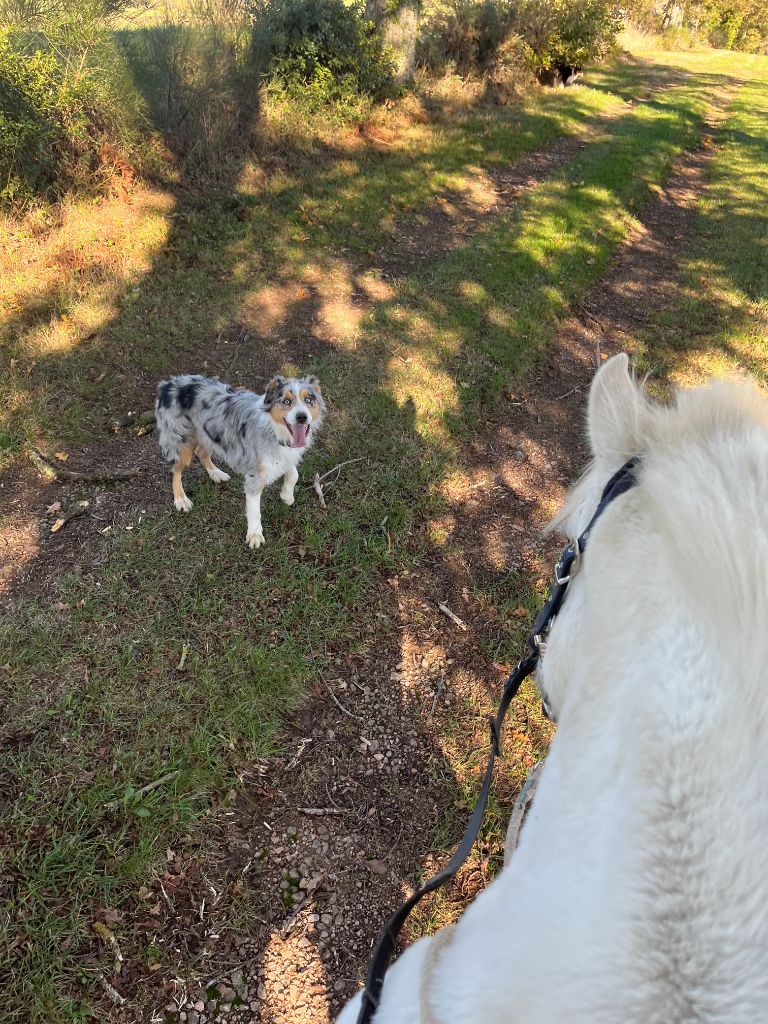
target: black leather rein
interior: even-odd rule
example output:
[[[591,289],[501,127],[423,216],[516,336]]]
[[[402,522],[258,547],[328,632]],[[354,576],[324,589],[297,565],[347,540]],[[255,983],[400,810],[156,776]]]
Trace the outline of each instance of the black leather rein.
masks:
[[[445,867],[412,895],[385,923],[373,952],[356,1024],[369,1024],[379,1004],[385,976],[393,955],[397,938],[410,913],[424,897],[452,880],[466,860],[478,835],[485,814],[496,758],[500,756],[500,731],[509,706],[524,680],[535,670],[553,622],[565,598],[571,578],[576,573],[579,560],[595,524],[609,504],[636,484],[639,458],[635,457],[623,465],[606,484],[596,510],[584,532],[566,545],[555,568],[554,578],[546,602],[538,613],[526,642],[523,656],[507,679],[495,716],[490,718],[491,748],[482,786],[474,809],[461,842]]]

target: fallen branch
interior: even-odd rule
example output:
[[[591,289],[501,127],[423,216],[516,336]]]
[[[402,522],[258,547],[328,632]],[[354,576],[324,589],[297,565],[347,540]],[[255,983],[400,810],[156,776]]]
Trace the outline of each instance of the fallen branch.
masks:
[[[154,411],[150,410],[140,413],[134,413],[130,412],[126,415],[120,418],[110,420],[110,426],[113,432],[117,433],[122,429],[132,426],[148,427],[156,422],[156,417]]]
[[[96,976],[99,983],[115,1006],[121,1006],[125,1004],[126,1000],[107,980],[103,973],[99,972]]]
[[[322,509],[327,508],[319,473],[316,473],[314,479],[313,488],[318,497],[319,503]]]
[[[459,628],[466,632],[468,628],[466,623],[461,619],[446,605],[442,603],[438,603],[438,609],[459,627]]]
[[[68,522],[77,517],[84,514],[88,511],[89,501],[79,502],[67,510],[57,517],[51,528],[51,533],[56,533],[65,526]]]
[[[333,473],[340,471],[344,467],[361,461],[365,461],[364,457],[360,457],[354,459],[348,460],[337,465],[319,477],[320,483]]]
[[[160,778],[144,786],[132,794],[126,802],[140,799],[149,792],[177,778],[181,770],[174,770],[164,775]],[[121,798],[107,803],[104,805],[107,809],[112,810],[117,809],[123,801]]]
[[[579,384],[563,394],[556,397],[554,401],[559,401],[567,397],[576,392],[579,392],[588,385]]]
[[[69,470],[52,465],[45,460],[39,452],[31,450],[28,454],[30,460],[41,475],[62,482],[101,483],[127,480],[137,476],[140,471],[136,466],[128,469],[109,471],[98,470],[91,473],[87,473]]]
[[[336,815],[345,815],[350,812],[343,809],[331,808],[322,808],[300,807],[297,809],[301,812],[311,816]]]
[[[340,711],[351,718],[357,721],[363,721],[363,719],[351,712],[341,704],[341,702],[337,699],[330,686],[322,676],[320,675],[321,680],[323,683],[333,702]]]

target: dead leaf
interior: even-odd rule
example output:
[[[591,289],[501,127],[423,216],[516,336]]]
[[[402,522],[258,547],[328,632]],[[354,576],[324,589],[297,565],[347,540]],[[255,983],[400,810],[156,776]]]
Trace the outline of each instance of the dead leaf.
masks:
[[[519,606],[513,610],[512,615],[519,618],[527,618],[529,615],[529,610],[523,606]]]
[[[102,922],[97,920],[92,923],[92,928],[96,933],[104,942],[109,944],[113,937],[112,933],[108,927]]]
[[[46,508],[46,513],[51,514],[55,513],[61,510],[61,501],[56,501]]]
[[[100,919],[108,926],[117,924],[122,919],[122,915],[118,910],[110,908],[103,908],[100,912]]]
[[[146,900],[150,898],[153,894],[152,890],[147,887],[143,885],[139,888],[137,895],[138,895],[139,899]]]
[[[57,459],[62,462],[66,462],[70,455],[66,452],[62,451],[60,452],[55,452],[54,454]]]

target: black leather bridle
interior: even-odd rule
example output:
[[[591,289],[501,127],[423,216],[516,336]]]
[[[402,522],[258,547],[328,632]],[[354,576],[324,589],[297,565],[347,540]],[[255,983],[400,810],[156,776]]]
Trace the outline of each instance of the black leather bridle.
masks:
[[[526,642],[523,656],[507,679],[495,716],[490,718],[491,748],[483,782],[475,807],[461,842],[446,866],[412,895],[385,923],[373,952],[356,1024],[369,1024],[378,1007],[385,976],[393,955],[397,938],[410,913],[423,898],[452,879],[466,860],[478,835],[486,809],[496,758],[500,756],[500,731],[509,706],[523,682],[535,669],[544,650],[549,632],[566,596],[570,582],[577,570],[579,561],[595,524],[608,506],[637,483],[637,471],[640,460],[637,456],[626,462],[607,482],[595,512],[583,533],[566,545],[555,568],[553,581],[546,602],[538,613]],[[550,716],[545,702],[545,713]]]

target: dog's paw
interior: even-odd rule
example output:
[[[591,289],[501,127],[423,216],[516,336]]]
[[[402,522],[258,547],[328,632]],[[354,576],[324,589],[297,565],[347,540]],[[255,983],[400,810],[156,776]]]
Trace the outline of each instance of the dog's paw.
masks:
[[[231,480],[230,475],[217,468],[207,472],[211,480],[217,483],[222,483]]]
[[[174,499],[174,503],[175,507],[178,511],[187,512],[191,511],[193,504],[191,500],[186,495]]]
[[[263,532],[261,528],[258,528],[247,532],[246,542],[251,549],[257,548],[264,544],[265,540]]]
[[[281,490],[280,495],[281,500],[288,506],[292,506],[295,502],[295,497],[293,491],[290,492],[282,491]]]

